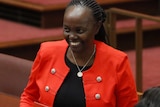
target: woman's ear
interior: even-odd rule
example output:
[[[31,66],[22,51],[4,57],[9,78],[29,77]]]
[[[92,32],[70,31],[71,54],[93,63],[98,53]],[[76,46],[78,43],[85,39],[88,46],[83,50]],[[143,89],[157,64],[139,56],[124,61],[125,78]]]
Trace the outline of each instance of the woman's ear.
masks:
[[[95,26],[96,35],[98,33],[100,28],[101,28],[102,22],[97,22]]]

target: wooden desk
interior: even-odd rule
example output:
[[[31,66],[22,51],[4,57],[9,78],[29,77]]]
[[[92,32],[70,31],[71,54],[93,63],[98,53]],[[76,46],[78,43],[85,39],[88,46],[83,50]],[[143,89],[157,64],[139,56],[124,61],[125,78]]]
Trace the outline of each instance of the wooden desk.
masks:
[[[31,0],[0,0],[3,4],[6,4],[18,7],[29,9],[42,12],[45,11],[50,11],[62,9],[64,10],[66,6],[69,2],[71,0],[52,0],[54,1],[48,0],[44,0],[46,1],[41,0],[37,1]],[[123,3],[134,2],[136,1],[134,0],[95,0],[101,5],[116,4]],[[136,2],[147,1],[151,1],[149,0],[139,0],[137,1]]]
[[[21,23],[17,23],[12,21],[1,19],[0,20],[0,49],[5,48],[7,48],[21,46],[31,45],[38,44],[45,41],[58,40],[63,39],[63,32],[62,27],[58,28],[44,29],[32,26],[26,25]]]
[[[0,15],[2,18],[14,20],[14,21],[26,23],[43,28],[45,28],[58,27],[62,25],[62,21],[64,10],[64,9],[69,1],[70,0],[65,0],[51,1],[54,3],[48,4],[34,2],[33,0],[0,0],[1,4],[0,5],[0,9],[1,13]],[[48,1],[49,3],[49,0]]]
[[[0,92],[0,107],[19,107],[19,101],[20,99],[18,97],[14,96],[4,93]]]

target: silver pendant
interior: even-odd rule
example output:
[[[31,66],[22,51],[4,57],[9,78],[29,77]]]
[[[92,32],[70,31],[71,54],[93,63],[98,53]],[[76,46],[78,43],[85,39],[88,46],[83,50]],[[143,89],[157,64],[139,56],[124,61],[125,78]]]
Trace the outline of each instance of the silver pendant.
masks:
[[[78,72],[77,75],[78,77],[82,77],[83,75],[83,73],[82,72]]]

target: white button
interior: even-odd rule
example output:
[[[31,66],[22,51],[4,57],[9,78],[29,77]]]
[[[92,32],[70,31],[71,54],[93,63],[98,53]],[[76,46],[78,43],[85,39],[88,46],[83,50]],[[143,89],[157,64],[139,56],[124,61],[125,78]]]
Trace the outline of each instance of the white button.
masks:
[[[45,89],[46,92],[50,91],[49,90],[49,86],[46,86]]]
[[[97,82],[101,82],[102,80],[103,79],[99,76],[96,78]]]
[[[101,96],[99,95],[101,94],[95,94],[95,99],[99,100]]]
[[[57,73],[56,72],[56,71],[53,67],[51,70],[52,75],[53,74]]]

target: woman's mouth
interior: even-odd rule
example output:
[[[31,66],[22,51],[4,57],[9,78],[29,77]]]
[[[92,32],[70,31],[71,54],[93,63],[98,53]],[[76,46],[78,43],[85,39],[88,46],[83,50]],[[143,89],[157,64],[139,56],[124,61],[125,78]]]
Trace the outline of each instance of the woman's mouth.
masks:
[[[80,42],[70,42],[70,46],[76,46],[80,45]]]

